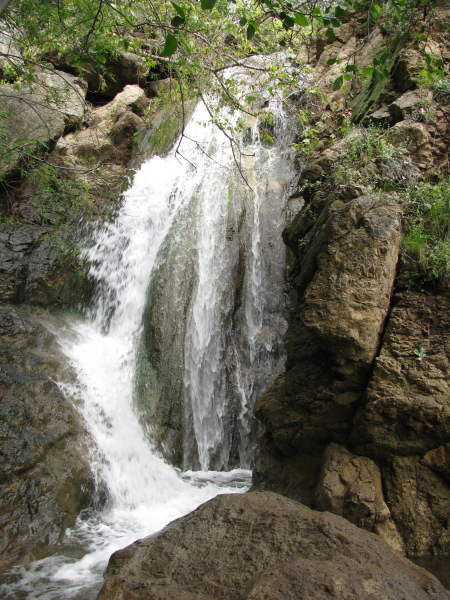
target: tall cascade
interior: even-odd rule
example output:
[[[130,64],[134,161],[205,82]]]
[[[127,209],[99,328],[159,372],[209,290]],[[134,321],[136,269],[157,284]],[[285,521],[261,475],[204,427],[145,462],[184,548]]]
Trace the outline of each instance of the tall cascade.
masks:
[[[180,191],[184,197],[159,255],[149,290],[139,392],[139,403],[155,433],[160,449],[169,460],[183,468],[222,469],[251,465],[252,446],[259,428],[251,412],[256,398],[264,392],[283,369],[286,302],[285,283],[285,249],[281,235],[285,220],[286,187],[292,173],[291,139],[285,116],[277,105],[269,108],[272,138],[254,118],[244,129],[242,154],[237,158],[224,134],[216,127],[198,128],[195,121],[209,118],[199,109],[191,125],[197,129],[188,136],[199,141],[204,152],[196,163],[196,170],[189,173],[188,188]]]
[[[153,157],[136,173],[115,220],[101,226],[83,256],[97,285],[95,300],[83,319],[68,315],[65,327],[57,333],[74,375],[60,385],[80,409],[92,440],[91,461],[97,484],[100,508],[85,511],[69,534],[67,546],[58,554],[17,570],[13,580],[0,586],[1,597],[53,600],[63,597],[86,600],[95,598],[106,562],[113,551],[158,530],[219,493],[244,492],[250,485],[251,447],[258,428],[251,412],[255,400],[282,370],[284,359],[283,338],[286,327],[285,254],[281,236],[287,185],[292,176],[291,140],[284,114],[278,106],[269,106],[271,135],[252,117],[243,129],[242,153],[236,156],[226,136],[211,122],[206,108],[198,106],[178,146],[165,158]]]

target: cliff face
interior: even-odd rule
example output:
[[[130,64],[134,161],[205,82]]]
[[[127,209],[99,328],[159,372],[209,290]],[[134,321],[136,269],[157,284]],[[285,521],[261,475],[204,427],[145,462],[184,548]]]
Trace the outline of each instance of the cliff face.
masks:
[[[450,392],[448,384],[449,299],[445,284],[417,285],[400,233],[407,228],[407,191],[433,176],[435,182],[448,176],[449,108],[445,97],[420,86],[419,75],[423,58],[412,42],[403,46],[384,90],[363,89],[353,104],[353,116],[364,123],[334,145],[324,135],[300,178],[296,195],[305,199],[305,205],[283,236],[296,257],[290,277],[298,299],[292,314],[286,340],[288,358],[285,372],[257,403],[255,413],[268,429],[260,442],[254,477],[255,488],[275,490],[319,510],[328,510],[382,536],[389,544],[412,555],[450,552],[450,528],[448,522],[450,501],[448,445],[450,441]],[[449,9],[441,9],[425,26],[433,56],[449,56],[448,45],[436,18],[445,18]],[[346,93],[336,92],[335,106],[331,101],[325,111],[336,124],[351,116],[350,108],[342,108]],[[325,48],[318,61],[318,83],[326,89],[332,79],[324,64],[329,53]],[[358,43],[351,35],[334,49],[344,55]],[[386,37],[379,31],[373,42],[382,47]]]

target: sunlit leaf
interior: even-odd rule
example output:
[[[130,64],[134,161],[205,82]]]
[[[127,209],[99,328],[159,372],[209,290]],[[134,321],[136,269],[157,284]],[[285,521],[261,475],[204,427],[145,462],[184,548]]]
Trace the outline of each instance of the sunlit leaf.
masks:
[[[309,22],[306,16],[300,13],[296,12],[294,18],[295,23],[300,26],[305,27],[309,25]]]
[[[371,77],[374,71],[375,70],[371,67],[368,67],[362,71],[362,76],[367,77]]]
[[[172,5],[178,14],[182,19],[186,20],[186,16],[184,11],[179,5],[174,2],[171,2]]]

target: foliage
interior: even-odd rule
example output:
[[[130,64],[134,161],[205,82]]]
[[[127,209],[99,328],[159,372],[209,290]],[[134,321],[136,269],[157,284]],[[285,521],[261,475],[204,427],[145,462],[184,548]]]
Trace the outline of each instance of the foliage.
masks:
[[[430,183],[420,183],[410,189],[407,194],[404,218],[405,229],[402,242],[403,260],[409,275],[410,285],[421,286],[431,283],[448,289],[450,278],[450,179],[445,179],[434,185]]]
[[[43,163],[38,166],[31,169],[26,175],[29,181],[37,193],[38,201],[38,206],[43,222],[54,225],[58,227],[63,225],[75,215],[86,203],[90,196],[89,191],[85,183],[77,175],[54,167]]]
[[[415,180],[416,174],[411,164],[404,156],[404,148],[392,145],[386,138],[386,131],[378,127],[373,126],[367,127],[359,126],[352,129],[344,140],[338,143],[339,158],[335,162],[333,169],[333,177],[337,183],[353,183],[366,187],[367,192],[386,192],[402,190],[408,187]]]
[[[423,347],[420,347],[420,349],[416,348],[414,350],[414,354],[416,358],[417,361],[421,362],[426,355],[426,353]]]

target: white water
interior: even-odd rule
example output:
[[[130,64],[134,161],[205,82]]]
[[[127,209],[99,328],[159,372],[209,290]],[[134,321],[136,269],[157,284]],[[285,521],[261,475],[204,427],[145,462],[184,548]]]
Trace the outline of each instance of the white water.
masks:
[[[227,453],[224,417],[227,383],[223,366],[225,341],[220,322],[225,291],[221,270],[227,267],[221,261],[222,248],[213,232],[224,227],[223,196],[223,172],[235,170],[234,160],[226,138],[212,125],[205,127],[198,122],[209,120],[207,113],[199,107],[186,132],[198,144],[185,140],[180,151],[189,161],[177,160],[173,154],[166,159],[153,158],[139,170],[129,191],[125,192],[123,205],[115,222],[105,226],[97,233],[95,243],[86,253],[85,257],[98,284],[97,302],[85,320],[70,320],[65,331],[59,332],[61,345],[76,375],[76,384],[61,383],[63,388],[79,407],[93,441],[91,463],[98,485],[107,490],[103,511],[85,511],[72,531],[68,533],[68,541],[61,553],[15,571],[6,584],[0,586],[0,597],[51,600],[63,598],[94,599],[101,584],[103,571],[112,552],[160,529],[172,520],[185,514],[219,493],[241,493],[250,486],[250,472],[240,470],[224,473],[208,471],[212,451]],[[142,320],[149,282],[162,257],[160,251],[176,217],[191,200],[200,196],[198,228],[199,235],[196,291],[187,331],[183,381],[191,407],[202,472],[180,472],[163,461],[155,450],[150,433],[143,428],[134,404],[137,351],[142,334]],[[246,267],[250,274],[243,306],[247,324],[245,353],[250,356],[250,365],[255,364],[263,346],[267,355],[264,364],[270,367],[271,342],[256,343],[264,328],[263,313],[271,301],[264,296],[262,276],[264,272],[259,219],[262,194],[258,181],[258,168],[270,172],[279,167],[274,152],[264,150],[253,140],[256,158],[250,159],[254,192],[245,192],[251,200],[251,253]],[[248,444],[249,428],[245,426],[253,390],[252,374],[245,370],[241,359],[236,359],[240,400],[239,417],[243,425],[241,446]],[[223,167],[211,162],[198,148],[199,143]]]

